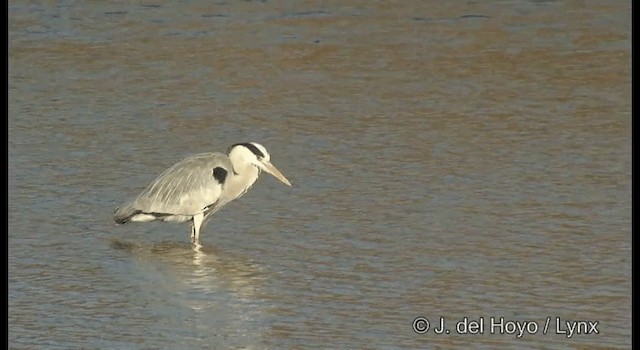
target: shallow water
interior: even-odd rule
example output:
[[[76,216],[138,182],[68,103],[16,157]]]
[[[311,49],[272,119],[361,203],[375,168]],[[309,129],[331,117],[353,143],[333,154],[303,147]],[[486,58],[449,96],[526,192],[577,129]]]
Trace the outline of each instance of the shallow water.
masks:
[[[339,1],[311,2],[234,1],[118,4],[111,2],[13,2],[9,3],[9,339],[10,348],[231,349],[373,348],[377,349],[452,348],[625,349],[631,345],[631,107],[630,2],[584,1],[403,2]],[[246,140],[265,144],[274,162],[293,183],[291,189],[265,174],[245,197],[226,206],[202,229],[202,247],[190,246],[188,225],[158,223],[114,225],[113,209],[143,189],[159,173],[188,154],[225,150],[228,145]],[[489,317],[536,322],[537,334],[490,334]],[[566,321],[598,321],[598,334],[564,335]],[[455,324],[465,317],[485,320],[484,334],[459,334]],[[426,316],[433,326],[423,335],[412,331],[413,319]],[[439,317],[445,317],[450,334],[433,333]],[[550,317],[547,335],[542,329]]]

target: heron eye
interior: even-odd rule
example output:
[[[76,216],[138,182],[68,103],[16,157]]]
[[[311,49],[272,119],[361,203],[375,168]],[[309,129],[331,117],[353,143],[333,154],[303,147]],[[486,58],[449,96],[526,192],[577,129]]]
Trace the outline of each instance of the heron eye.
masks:
[[[225,181],[228,171],[221,167],[216,167],[214,168],[213,169],[212,174],[214,178],[218,183],[223,184]]]

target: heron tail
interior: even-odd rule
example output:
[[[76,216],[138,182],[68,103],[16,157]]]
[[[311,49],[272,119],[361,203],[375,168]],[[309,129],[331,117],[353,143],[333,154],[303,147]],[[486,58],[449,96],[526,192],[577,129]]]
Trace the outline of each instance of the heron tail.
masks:
[[[137,213],[137,211],[129,204],[127,204],[121,207],[117,207],[114,212],[114,221],[118,224],[124,224],[130,221],[131,217]]]

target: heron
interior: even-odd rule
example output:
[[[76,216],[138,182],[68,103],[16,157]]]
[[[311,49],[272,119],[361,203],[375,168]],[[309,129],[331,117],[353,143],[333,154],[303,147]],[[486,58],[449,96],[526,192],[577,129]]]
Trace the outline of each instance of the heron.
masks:
[[[114,213],[114,219],[117,224],[124,224],[128,222],[146,222],[159,220],[164,222],[191,223],[191,239],[193,243],[198,243],[201,228],[213,214],[226,204],[240,197],[248,191],[256,181],[261,171],[267,172],[286,185],[291,186],[289,180],[272,164],[270,155],[264,146],[255,142],[233,144],[228,148],[226,154],[217,152],[196,154],[183,159],[166,170],[148,185],[136,198],[117,208]]]

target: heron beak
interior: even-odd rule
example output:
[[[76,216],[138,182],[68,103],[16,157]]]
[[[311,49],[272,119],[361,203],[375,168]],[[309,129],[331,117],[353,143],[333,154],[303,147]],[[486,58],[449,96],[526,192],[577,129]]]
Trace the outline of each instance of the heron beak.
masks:
[[[291,186],[291,184],[281,172],[272,164],[268,161],[261,161],[261,168],[265,171],[273,176],[285,184],[289,186]]]

